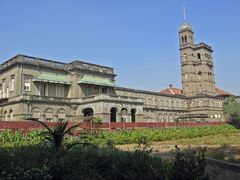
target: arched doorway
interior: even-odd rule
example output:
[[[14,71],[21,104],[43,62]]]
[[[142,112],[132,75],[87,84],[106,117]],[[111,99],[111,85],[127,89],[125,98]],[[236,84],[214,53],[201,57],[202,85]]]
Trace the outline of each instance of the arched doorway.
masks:
[[[116,122],[116,118],[117,108],[113,107],[112,107],[110,111],[110,122]]]
[[[134,109],[131,109],[131,122],[135,122],[136,120],[136,109],[132,108]]]
[[[84,117],[88,117],[93,116],[94,112],[92,108],[86,108],[82,110],[82,112],[84,116]]]
[[[14,110],[10,109],[9,114],[10,119],[8,120],[13,120],[13,111]]]
[[[7,111],[5,109],[4,114],[5,121],[6,120],[8,120]]]
[[[126,122],[127,120],[127,109],[126,108],[122,108],[121,111],[121,122]]]

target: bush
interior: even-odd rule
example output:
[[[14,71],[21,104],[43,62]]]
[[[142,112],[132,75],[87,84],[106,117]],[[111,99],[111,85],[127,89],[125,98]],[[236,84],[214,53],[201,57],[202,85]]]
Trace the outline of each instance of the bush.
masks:
[[[126,130],[117,132],[109,131],[100,132],[95,136],[89,136],[90,141],[95,144],[100,145],[106,145],[106,144],[109,140],[114,142],[112,143],[117,144],[137,144],[139,140],[143,140],[148,142],[153,141],[162,141],[179,139],[188,138],[193,138],[206,136],[220,134],[228,134],[236,132],[239,132],[233,126],[229,125],[223,125],[219,126],[210,126],[196,127],[180,128],[158,129],[146,129]]]
[[[226,99],[223,104],[223,111],[225,116],[228,120],[230,124],[231,124],[237,128],[240,128],[240,102],[238,102],[234,97],[230,97]]]
[[[160,158],[153,157],[148,153],[144,151],[125,152],[110,148],[105,147],[103,148],[98,148],[91,146],[76,145],[71,150],[58,152],[54,151],[50,148],[44,146],[36,145],[35,146],[14,148],[1,149],[0,156],[0,172],[2,179],[59,179],[57,180],[66,179],[166,179],[167,173],[167,168]]]
[[[188,150],[181,152],[179,148],[176,145],[177,150],[174,160],[172,161],[171,174],[171,179],[176,180],[186,180],[201,179],[205,179],[209,178],[205,175],[205,165],[206,167],[205,155],[206,149],[192,150]]]
[[[178,152],[173,162],[165,162],[159,157],[153,156],[148,149],[137,149],[132,152],[124,152],[111,147],[107,147],[85,146],[81,144],[73,147],[69,150],[62,150],[57,152],[50,147],[38,144],[39,145],[4,148],[0,149],[0,171],[1,179],[22,179],[26,180],[31,179],[37,180],[40,179],[55,179],[59,180],[72,179],[104,179],[108,180],[121,179],[125,180],[130,179],[148,179],[152,180],[157,179],[190,179],[188,178],[197,179],[203,176],[205,164],[204,151],[192,153],[182,153]]]

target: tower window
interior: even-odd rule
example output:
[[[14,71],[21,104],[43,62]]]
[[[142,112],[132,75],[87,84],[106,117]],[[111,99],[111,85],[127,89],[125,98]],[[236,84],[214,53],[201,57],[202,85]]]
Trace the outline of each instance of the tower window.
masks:
[[[187,43],[187,36],[184,37],[185,43]]]
[[[199,52],[197,55],[198,60],[201,60],[201,56]]]
[[[184,53],[183,58],[184,61],[187,60],[187,54],[185,54]]]
[[[184,42],[184,37],[181,37],[182,41],[183,44]]]
[[[199,85],[199,92],[202,92],[202,87],[203,86]]]
[[[202,78],[202,72],[200,70],[198,73],[198,79],[201,80]]]
[[[187,84],[186,87],[186,91],[188,94],[189,89]]]

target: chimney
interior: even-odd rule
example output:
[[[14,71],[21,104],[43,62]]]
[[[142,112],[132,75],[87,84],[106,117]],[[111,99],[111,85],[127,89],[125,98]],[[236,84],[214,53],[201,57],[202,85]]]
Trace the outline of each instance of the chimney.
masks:
[[[169,84],[169,88],[172,89],[173,85],[171,84]]]

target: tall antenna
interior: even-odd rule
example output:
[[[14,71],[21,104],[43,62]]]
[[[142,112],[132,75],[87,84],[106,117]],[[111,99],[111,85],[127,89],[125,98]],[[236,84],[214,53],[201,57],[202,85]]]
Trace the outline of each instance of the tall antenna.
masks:
[[[183,5],[183,11],[184,21],[186,21],[186,14],[185,9],[185,5]]]

